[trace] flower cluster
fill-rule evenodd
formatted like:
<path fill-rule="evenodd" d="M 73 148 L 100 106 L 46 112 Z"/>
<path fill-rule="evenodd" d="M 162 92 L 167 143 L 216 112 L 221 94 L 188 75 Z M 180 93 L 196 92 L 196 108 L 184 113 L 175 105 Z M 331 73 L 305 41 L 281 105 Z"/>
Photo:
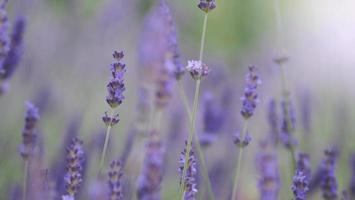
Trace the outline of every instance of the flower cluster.
<path fill-rule="evenodd" d="M 258 184 L 260 192 L 260 199 L 263 200 L 273 200 L 278 199 L 278 194 L 281 186 L 280 183 L 280 178 L 277 159 L 276 154 L 270 153 L 260 153 L 260 154 L 257 158 L 257 165 L 260 176 Z"/>
<path fill-rule="evenodd" d="M 193 149 L 190 152 L 187 161 L 185 160 L 186 154 L 186 142 L 184 150 L 181 152 L 179 162 L 179 164 L 180 184 L 183 184 L 184 190 L 184 200 L 195 200 L 196 198 L 197 191 L 196 184 L 196 177 L 197 173 L 196 164 L 196 160 Z M 184 180 L 182 180 L 184 166 L 186 162 L 188 162 L 187 165 L 186 174 Z"/>
<path fill-rule="evenodd" d="M 145 154 L 144 165 L 140 176 L 138 181 L 137 196 L 139 200 L 154 199 L 160 199 L 160 195 L 161 183 L 163 175 L 164 159 L 165 150 L 164 150 L 162 142 L 155 138 L 154 139 L 154 134 L 158 133 L 152 133 L 151 132 L 152 136 L 145 146 Z"/>
<path fill-rule="evenodd" d="M 108 183 L 109 185 L 109 200 L 123 200 L 123 197 L 121 179 L 123 174 L 122 169 L 122 165 L 120 161 L 112 161 L 110 165 L 110 169 L 108 173 L 109 179 Z"/>
<path fill-rule="evenodd" d="M 296 168 L 300 171 L 302 171 L 304 176 L 306 177 L 307 181 L 310 181 L 311 177 L 311 167 L 310 158 L 309 154 L 305 153 L 298 153 L 297 161 L 296 166 L 297 164 Z"/>
<path fill-rule="evenodd" d="M 254 113 L 254 111 L 258 102 L 257 86 L 261 84 L 261 81 L 259 77 L 256 73 L 257 68 L 254 66 L 249 66 L 249 71 L 247 75 L 246 76 L 246 84 L 243 97 L 241 98 L 242 102 L 242 106 L 241 113 L 244 118 L 245 119 L 249 119 Z"/>
<path fill-rule="evenodd" d="M 200 0 L 200 3 L 198 5 L 199 8 L 206 13 L 209 13 L 207 12 L 211 11 L 216 8 L 216 4 L 215 0 Z"/>
<path fill-rule="evenodd" d="M 336 156 L 336 151 L 332 149 L 327 149 L 329 150 L 325 150 L 325 157 L 322 163 L 321 168 L 322 172 L 321 185 L 322 190 L 323 198 L 327 200 L 333 200 L 337 199 L 338 196 L 337 191 L 338 186 L 335 173 L 335 168 Z"/>
<path fill-rule="evenodd" d="M 306 194 L 309 189 L 308 188 L 309 181 L 307 179 L 305 175 L 302 170 L 296 169 L 296 173 L 294 177 L 293 178 L 293 184 L 291 187 L 292 190 L 294 194 L 295 198 L 295 200 L 306 200 Z"/>
<path fill-rule="evenodd" d="M 200 80 L 208 75 L 210 71 L 210 68 L 205 64 L 201 62 L 203 61 L 190 60 L 192 61 L 188 61 L 188 66 L 187 64 L 186 69 L 190 74 L 194 80 Z"/>
<path fill-rule="evenodd" d="M 67 148 L 66 167 L 67 173 L 66 173 L 64 178 L 66 191 L 68 193 L 63 197 L 70 198 L 74 198 L 75 194 L 77 194 L 78 191 L 82 182 L 82 176 L 84 157 L 84 153 L 82 145 L 83 145 L 83 142 L 77 138 L 73 138 L 70 144 Z"/>
<path fill-rule="evenodd" d="M 121 60 L 124 56 L 123 51 L 119 52 L 115 51 L 113 54 L 113 58 L 117 61 L 111 64 L 111 71 L 112 77 L 107 86 L 108 95 L 106 97 L 106 101 L 113 110 L 115 108 L 122 104 L 122 102 L 124 99 L 123 92 L 125 91 L 125 87 L 123 78 L 126 71 L 125 66 L 126 65 L 121 62 Z M 109 116 L 106 112 L 102 119 L 107 126 L 112 126 L 118 123 L 119 121 L 118 114 L 114 116 Z"/>
<path fill-rule="evenodd" d="M 236 145 L 240 148 L 244 148 L 244 147 L 248 146 L 252 139 L 249 133 L 246 133 L 244 137 L 245 138 L 241 138 L 241 136 L 240 132 L 237 132 L 234 136 L 234 141 L 233 141 L 235 145 Z"/>
<path fill-rule="evenodd" d="M 3 64 L 5 59 L 6 59 L 8 52 L 10 48 L 10 40 L 8 30 L 10 25 L 9 22 L 6 10 L 5 9 L 5 8 L 7 1 L 3 1 L 0 6 L 0 74 L 2 70 L 3 72 Z"/>
<path fill-rule="evenodd" d="M 37 135 L 37 131 L 36 129 L 37 123 L 39 119 L 39 114 L 38 110 L 32 103 L 28 102 L 27 101 L 26 105 L 25 124 L 22 132 L 23 142 L 20 147 L 20 152 L 21 156 L 25 159 L 27 159 L 34 153 L 33 151 L 35 146 Z"/>

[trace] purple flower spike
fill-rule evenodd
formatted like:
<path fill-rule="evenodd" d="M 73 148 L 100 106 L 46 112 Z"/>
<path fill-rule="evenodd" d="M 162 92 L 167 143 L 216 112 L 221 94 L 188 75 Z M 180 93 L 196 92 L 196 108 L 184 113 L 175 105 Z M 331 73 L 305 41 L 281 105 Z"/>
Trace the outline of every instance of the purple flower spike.
<path fill-rule="evenodd" d="M 74 198 L 80 188 L 82 181 L 82 176 L 84 157 L 84 152 L 82 147 L 83 143 L 82 141 L 77 138 L 73 138 L 73 139 L 71 143 L 67 148 L 67 156 L 66 160 L 67 164 L 66 166 L 67 172 L 64 178 L 65 182 L 65 186 L 67 194 L 63 196 L 63 198 L 65 197 L 70 199 L 71 198 L 75 199 Z"/>
<path fill-rule="evenodd" d="M 211 11 L 216 8 L 216 4 L 215 0 L 200 0 L 200 3 L 198 5 L 199 8 L 206 13 L 209 13 L 207 12 Z"/>
<path fill-rule="evenodd" d="M 21 156 L 25 159 L 27 159 L 34 153 L 33 151 L 35 146 L 37 135 L 37 131 L 36 129 L 37 123 L 39 119 L 39 114 L 38 110 L 32 103 L 28 102 L 26 102 L 25 124 L 22 132 L 23 142 L 20 147 L 20 152 Z"/>
<path fill-rule="evenodd" d="M 190 154 L 187 161 L 185 160 L 186 152 L 186 147 L 187 143 L 185 143 L 185 147 L 180 156 L 179 165 L 180 183 L 183 184 L 184 188 L 185 188 L 184 193 L 184 200 L 195 200 L 197 192 L 196 183 L 197 168 L 196 167 L 196 160 L 193 149 L 190 152 Z M 185 180 L 182 180 L 184 166 L 186 161 L 187 163 L 188 161 L 188 167 L 187 165 Z"/>
<path fill-rule="evenodd" d="M 280 135 L 280 139 L 283 143 L 286 148 L 293 148 L 297 143 L 297 141 L 293 138 L 292 133 L 295 129 L 296 120 L 295 113 L 294 109 L 290 101 L 283 101 L 281 104 L 282 112 L 283 116 L 282 117 L 281 131 Z"/>
<path fill-rule="evenodd" d="M 297 160 L 297 164 L 296 168 L 300 171 L 302 171 L 304 176 L 305 176 L 307 181 L 309 182 L 311 178 L 311 167 L 310 158 L 309 154 L 303 153 L 299 153 L 298 156 Z"/>
<path fill-rule="evenodd" d="M 334 150 L 325 150 L 325 157 L 322 163 L 321 170 L 322 168 L 322 176 L 321 185 L 323 197 L 326 200 L 336 200 L 338 196 L 337 191 L 338 186 L 335 174 L 336 151 Z"/>
<path fill-rule="evenodd" d="M 0 6 L 0 73 L 3 73 L 3 68 L 4 60 L 5 60 L 10 49 L 10 40 L 8 30 L 10 25 L 9 22 L 5 8 L 7 1 L 3 1 Z"/>
<path fill-rule="evenodd" d="M 271 142 L 273 145 L 277 145 L 279 141 L 279 117 L 277 113 L 277 105 L 275 99 L 271 99 L 268 106 L 268 111 L 267 115 L 269 127 L 270 127 L 270 138 Z"/>
<path fill-rule="evenodd" d="M 295 198 L 294 200 L 306 200 L 306 194 L 309 189 L 308 186 L 309 182 L 306 177 L 302 170 L 297 169 L 296 172 L 295 176 L 293 178 L 293 184 L 291 187 L 292 190 L 294 194 Z"/>
<path fill-rule="evenodd" d="M 261 81 L 259 77 L 256 73 L 257 68 L 254 66 L 249 66 L 249 72 L 246 76 L 246 86 L 244 90 L 244 94 L 242 98 L 241 97 L 242 102 L 242 106 L 241 113 L 244 118 L 245 119 L 249 119 L 253 114 L 255 109 L 258 102 L 257 86 L 261 84 Z"/>
<path fill-rule="evenodd" d="M 123 80 L 124 73 L 126 72 L 125 65 L 126 64 L 121 63 L 121 60 L 124 56 L 123 51 L 119 52 L 115 51 L 113 55 L 113 56 L 116 61 L 117 62 L 112 63 L 111 66 L 112 79 L 110 81 L 107 86 L 108 94 L 106 98 L 107 103 L 109 104 L 111 108 L 115 108 L 121 104 L 124 98 L 123 93 L 125 90 L 125 86 Z"/>
<path fill-rule="evenodd" d="M 209 74 L 210 70 L 210 68 L 205 64 L 200 61 L 192 60 L 190 61 L 188 61 L 188 65 L 186 66 L 186 70 L 191 73 L 190 74 L 194 80 L 200 80 L 207 76 Z"/>
<path fill-rule="evenodd" d="M 109 179 L 108 183 L 109 185 L 109 200 L 121 200 L 125 199 L 123 197 L 122 188 L 121 179 L 123 175 L 122 169 L 122 165 L 120 161 L 112 161 L 110 165 L 110 169 L 108 173 Z"/>
<path fill-rule="evenodd" d="M 257 167 L 260 174 L 260 177 L 258 183 L 260 194 L 260 200 L 274 200 L 279 199 L 278 196 L 281 184 L 280 183 L 280 178 L 278 166 L 278 161 L 276 155 L 277 154 L 269 153 L 260 153 L 258 157 L 257 158 Z"/>

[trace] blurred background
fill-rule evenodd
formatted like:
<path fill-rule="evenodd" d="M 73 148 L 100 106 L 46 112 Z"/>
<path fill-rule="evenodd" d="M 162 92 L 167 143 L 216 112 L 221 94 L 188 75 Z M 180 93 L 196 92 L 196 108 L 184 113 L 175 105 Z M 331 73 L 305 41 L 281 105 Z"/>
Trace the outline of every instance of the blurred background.
<path fill-rule="evenodd" d="M 62 141 L 68 131 L 77 132 L 87 146 L 99 141 L 106 128 L 100 119 L 107 108 L 105 100 L 107 82 L 110 76 L 109 65 L 113 60 L 111 55 L 114 50 L 124 50 L 127 68 L 125 100 L 119 111 L 121 121 L 113 130 L 109 158 L 115 158 L 121 154 L 134 121 L 140 114 L 136 108 L 139 101 L 139 89 L 144 83 L 144 68 L 139 61 L 139 50 L 145 18 L 155 4 L 154 0 L 10 0 L 6 8 L 11 22 L 20 14 L 27 18 L 27 27 L 24 37 L 24 56 L 10 83 L 10 90 L 0 98 L 0 199 L 8 199 L 16 185 L 22 185 L 22 161 L 18 153 L 25 109 L 24 102 L 28 100 L 39 106 L 41 118 L 40 123 L 40 140 L 43 146 L 43 166 L 53 166 L 58 154 L 65 152 Z M 296 110 L 297 124 L 295 135 L 300 140 L 299 149 L 311 154 L 311 164 L 315 170 L 322 157 L 324 148 L 337 145 L 341 150 L 337 172 L 340 190 L 345 189 L 350 180 L 349 156 L 355 151 L 354 130 L 355 109 L 352 105 L 355 99 L 355 2 L 351 0 L 334 1 L 330 0 L 297 1 L 283 0 L 281 5 L 282 33 L 284 37 L 284 47 L 290 59 L 286 66 L 287 81 Z M 259 150 L 257 141 L 267 134 L 266 106 L 271 98 L 280 99 L 280 72 L 272 60 L 280 48 L 273 0 L 217 0 L 217 7 L 209 16 L 206 37 L 205 61 L 212 69 L 211 74 L 202 82 L 201 105 L 197 120 L 201 124 L 204 97 L 211 95 L 227 117 L 215 143 L 206 151 L 208 167 L 212 170 L 222 171 L 214 183 L 228 188 L 219 192 L 220 198 L 226 197 L 231 184 L 230 175 L 237 156 L 236 149 L 230 138 L 240 127 L 241 117 L 239 113 L 241 105 L 240 97 L 244 87 L 244 78 L 248 64 L 256 64 L 263 82 L 260 88 L 260 102 L 250 123 L 250 133 L 253 137 L 253 143 L 247 148 L 243 168 L 241 195 L 246 199 L 257 199 L 257 172 L 255 168 L 255 156 Z M 164 134 L 181 134 L 175 144 L 167 147 L 168 160 L 162 188 L 163 199 L 170 199 L 175 195 L 178 184 L 177 166 L 179 153 L 183 148 L 183 139 L 187 133 L 186 118 L 178 93 L 174 92 L 172 101 L 164 115 L 162 125 Z M 168 0 L 176 24 L 183 65 L 189 60 L 198 58 L 203 14 L 196 6 L 199 1 L 185 0 Z M 134 198 L 134 188 L 141 169 L 144 153 L 144 137 L 137 137 L 134 143 L 124 176 L 128 183 L 127 196 Z M 183 80 L 191 104 L 194 90 L 194 82 L 187 75 Z M 285 185 L 281 193 L 286 200 L 291 193 Z M 93 164 L 98 157 L 95 153 L 90 159 Z M 198 125 L 198 132 L 202 131 L 202 125 Z M 313 199 L 319 199 L 319 194 L 315 194 Z M 85 186 L 84 193 L 91 187 Z"/>

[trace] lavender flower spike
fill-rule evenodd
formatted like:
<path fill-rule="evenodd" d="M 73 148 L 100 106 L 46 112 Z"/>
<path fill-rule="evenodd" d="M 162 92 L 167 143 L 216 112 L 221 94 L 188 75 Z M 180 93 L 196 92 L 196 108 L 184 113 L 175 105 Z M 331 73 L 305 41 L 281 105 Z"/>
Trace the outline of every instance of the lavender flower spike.
<path fill-rule="evenodd" d="M 277 104 L 274 98 L 269 101 L 267 113 L 268 122 L 270 129 L 270 139 L 272 144 L 276 146 L 279 142 L 279 117 L 277 111 Z"/>
<path fill-rule="evenodd" d="M 258 102 L 257 86 L 261 84 L 261 81 L 259 77 L 256 73 L 257 68 L 254 66 L 249 66 L 249 72 L 246 76 L 246 84 L 243 97 L 241 98 L 242 102 L 242 106 L 241 113 L 244 118 L 245 119 L 249 119 L 254 113 L 254 111 Z"/>
<path fill-rule="evenodd" d="M 74 199 L 75 195 L 77 194 L 79 189 L 82 182 L 82 174 L 84 158 L 84 152 L 82 147 L 83 143 L 82 141 L 74 137 L 71 143 L 67 148 L 67 155 L 66 162 L 67 162 L 66 166 L 67 172 L 64 178 L 66 191 L 67 194 L 63 196 L 63 200 L 70 199 Z"/>
<path fill-rule="evenodd" d="M 274 200 L 278 199 L 278 196 L 281 184 L 280 183 L 280 178 L 277 159 L 276 154 L 270 153 L 261 153 L 257 158 L 257 164 L 258 170 L 260 174 L 260 178 L 258 184 L 260 192 L 260 200 Z"/>
<path fill-rule="evenodd" d="M 184 200 L 195 200 L 196 198 L 197 191 L 196 186 L 196 177 L 197 173 L 196 164 L 196 159 L 193 150 L 190 151 L 189 156 L 187 161 L 185 159 L 186 153 L 186 146 L 180 156 L 179 165 L 180 165 L 179 169 L 180 179 L 180 183 L 183 184 L 184 192 Z M 183 181 L 182 179 L 185 162 L 187 162 L 188 162 L 185 179 Z"/>
<path fill-rule="evenodd" d="M 338 196 L 337 191 L 338 186 L 335 174 L 336 151 L 334 150 L 325 150 L 325 157 L 322 163 L 321 170 L 322 168 L 322 177 L 321 186 L 323 197 L 326 200 L 336 200 Z"/>
<path fill-rule="evenodd" d="M 212 10 L 216 8 L 216 4 L 215 0 L 200 0 L 200 3 L 198 5 L 199 8 L 206 13 L 207 13 Z"/>
<path fill-rule="evenodd" d="M 37 131 L 36 129 L 37 123 L 39 119 L 39 114 L 38 110 L 32 103 L 28 102 L 26 102 L 26 106 L 25 123 L 22 133 L 23 138 L 23 142 L 20 147 L 20 153 L 24 160 L 26 160 L 31 156 L 33 155 L 37 136 Z"/>
<path fill-rule="evenodd" d="M 2 73 L 3 69 L 3 64 L 6 57 L 10 48 L 10 39 L 8 33 L 9 26 L 9 22 L 5 8 L 7 1 L 5 0 L 4 2 L 3 0 L 0 6 L 0 73 Z"/>
<path fill-rule="evenodd" d="M 296 169 L 296 173 L 294 177 L 293 178 L 293 184 L 291 187 L 292 190 L 294 194 L 295 198 L 294 200 L 306 200 L 306 194 L 309 189 L 308 187 L 309 183 L 309 181 L 302 170 Z"/>
<path fill-rule="evenodd" d="M 201 61 L 191 60 L 192 61 L 188 61 L 188 65 L 186 66 L 186 70 L 191 73 L 190 74 L 194 80 L 200 80 L 208 75 L 210 71 L 209 67 Z"/>
<path fill-rule="evenodd" d="M 122 186 L 121 182 L 121 178 L 123 174 L 122 169 L 122 165 L 120 161 L 112 161 L 110 165 L 110 171 L 108 172 L 109 178 L 108 185 L 109 183 L 109 200 L 123 200 Z"/>

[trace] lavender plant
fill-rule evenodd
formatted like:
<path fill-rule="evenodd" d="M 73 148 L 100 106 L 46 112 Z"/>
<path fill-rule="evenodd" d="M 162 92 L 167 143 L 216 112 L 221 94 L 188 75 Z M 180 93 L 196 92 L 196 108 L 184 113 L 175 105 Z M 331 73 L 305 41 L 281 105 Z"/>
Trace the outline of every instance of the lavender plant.
<path fill-rule="evenodd" d="M 62 200 L 74 200 L 75 196 L 78 192 L 82 183 L 82 174 L 84 157 L 84 153 L 82 145 L 83 145 L 83 141 L 82 141 L 77 138 L 73 138 L 71 144 L 67 147 L 67 151 L 66 166 L 67 172 L 64 177 L 65 182 L 66 194 L 62 196 Z"/>
<path fill-rule="evenodd" d="M 110 165 L 110 168 L 108 173 L 109 181 L 108 179 L 109 191 L 109 200 L 123 200 L 122 184 L 121 181 L 123 174 L 122 169 L 122 165 L 120 161 L 112 161 Z"/>
<path fill-rule="evenodd" d="M 108 94 L 106 98 L 106 101 L 110 107 L 110 111 L 105 113 L 102 119 L 105 124 L 107 128 L 105 139 L 105 141 L 102 152 L 100 161 L 99 170 L 99 175 L 101 175 L 104 165 L 106 153 L 109 141 L 111 128 L 119 122 L 119 115 L 115 113 L 115 109 L 120 105 L 121 105 L 124 99 L 123 92 L 125 91 L 125 87 L 123 78 L 126 71 L 124 62 L 123 64 L 121 61 L 124 56 L 123 51 L 119 52 L 115 51 L 113 54 L 113 58 L 117 61 L 111 64 L 111 73 L 112 77 L 107 86 Z"/>
<path fill-rule="evenodd" d="M 185 189 L 184 188 L 183 200 L 195 200 L 196 198 L 197 191 L 196 184 L 196 174 L 197 176 L 196 161 L 193 149 L 191 150 L 188 156 L 188 158 L 186 161 L 186 155 L 187 151 L 186 147 L 187 145 L 185 142 L 185 147 L 180 156 L 179 163 L 180 184 L 184 185 Z M 183 175 L 183 171 L 186 164 L 187 162 L 188 164 L 185 177 L 181 176 Z"/>
<path fill-rule="evenodd" d="M 328 149 L 324 151 L 325 157 L 323 160 L 321 168 L 322 170 L 321 187 L 322 191 L 322 195 L 325 200 L 336 200 L 338 197 L 337 191 L 338 187 L 338 185 L 335 173 L 336 155 L 336 151 L 333 149 Z"/>
<path fill-rule="evenodd" d="M 239 148 L 239 153 L 235 169 L 235 175 L 233 185 L 233 190 L 231 200 L 236 200 L 238 182 L 242 159 L 243 153 L 243 149 L 250 143 L 251 139 L 250 135 L 248 133 L 248 120 L 254 113 L 258 100 L 257 88 L 261 83 L 260 79 L 256 72 L 256 66 L 249 66 L 249 71 L 246 76 L 246 84 L 243 97 L 241 98 L 242 102 L 241 114 L 244 119 L 244 123 L 242 132 L 236 134 L 234 142 Z"/>
<path fill-rule="evenodd" d="M 24 161 L 24 170 L 23 189 L 22 194 L 23 200 L 26 200 L 27 196 L 27 185 L 28 179 L 29 165 L 33 156 L 35 152 L 37 133 L 37 129 L 36 129 L 39 118 L 39 114 L 38 110 L 32 103 L 28 102 L 26 102 L 25 124 L 22 133 L 22 143 L 20 146 L 20 154 Z"/>

